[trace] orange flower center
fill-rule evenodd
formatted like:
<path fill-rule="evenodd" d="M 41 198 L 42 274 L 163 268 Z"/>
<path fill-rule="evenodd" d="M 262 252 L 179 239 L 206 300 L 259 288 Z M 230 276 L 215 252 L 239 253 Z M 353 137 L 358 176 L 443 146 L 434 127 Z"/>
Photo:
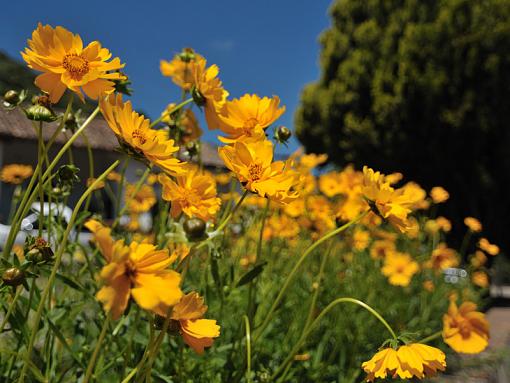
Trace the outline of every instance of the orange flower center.
<path fill-rule="evenodd" d="M 262 166 L 259 164 L 251 164 L 248 170 L 250 179 L 252 181 L 256 181 L 260 179 L 263 171 Z"/>
<path fill-rule="evenodd" d="M 77 80 L 81 80 L 82 77 L 89 72 L 89 65 L 88 61 L 81 56 L 74 54 L 67 54 L 64 58 L 62 65 L 69 73 L 72 79 Z"/>
<path fill-rule="evenodd" d="M 140 145 L 144 145 L 147 140 L 144 133 L 139 129 L 137 129 L 132 132 L 132 137 L 135 141 L 136 139 Z"/>
<path fill-rule="evenodd" d="M 257 125 L 258 124 L 258 120 L 257 119 L 252 117 L 245 121 L 243 127 L 244 134 L 247 136 L 252 136 L 254 129 Z"/>

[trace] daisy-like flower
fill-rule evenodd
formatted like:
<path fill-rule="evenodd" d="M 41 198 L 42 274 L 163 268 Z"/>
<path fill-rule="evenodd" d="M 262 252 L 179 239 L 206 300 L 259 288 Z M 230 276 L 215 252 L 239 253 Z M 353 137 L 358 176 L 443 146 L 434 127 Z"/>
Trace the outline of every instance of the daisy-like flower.
<path fill-rule="evenodd" d="M 444 353 L 438 349 L 424 344 L 416 343 L 412 343 L 407 345 L 401 345 L 398 349 L 386 348 L 376 353 L 370 360 L 363 363 L 362 368 L 367 374 L 366 380 L 372 382 L 377 378 L 384 379 L 388 377 L 406 379 L 416 378 L 421 379 L 434 376 L 439 371 L 444 371 L 446 367 L 446 358 Z"/>
<path fill-rule="evenodd" d="M 126 77 L 116 71 L 124 67 L 119 58 L 115 58 L 108 62 L 111 57 L 109 50 L 102 47 L 98 41 L 94 41 L 84 47 L 81 37 L 60 26 L 54 28 L 49 25 L 44 26 L 39 22 L 37 29 L 32 32 L 32 40 L 28 40 L 28 47 L 21 55 L 30 68 L 44 73 L 36 77 L 35 83 L 40 89 L 49 94 L 51 103 L 57 103 L 67 88 L 76 93 L 83 102 L 84 98 L 83 93 L 92 99 L 97 99 L 102 95 L 114 92 L 114 80 L 122 80 Z"/>
<path fill-rule="evenodd" d="M 483 288 L 487 288 L 489 285 L 489 279 L 487 273 L 486 273 L 482 271 L 477 271 L 472 274 L 472 282 L 479 287 Z"/>
<path fill-rule="evenodd" d="M 174 83 L 188 92 L 195 83 L 194 72 L 195 74 L 195 66 L 199 65 L 199 63 L 204 62 L 205 64 L 205 58 L 199 54 L 195 52 L 190 48 L 186 48 L 180 53 L 175 55 L 171 61 L 160 60 L 160 69 L 163 76 L 170 77 Z"/>
<path fill-rule="evenodd" d="M 368 202 L 371 210 L 382 218 L 388 220 L 395 228 L 404 233 L 410 226 L 407 215 L 412 211 L 410 207 L 415 203 L 415 199 L 413 195 L 407 195 L 405 188 L 395 189 L 389 185 L 391 184 L 385 180 L 385 176 L 379 172 L 375 172 L 364 165 L 363 171 L 364 177 L 363 182 L 362 193 Z"/>
<path fill-rule="evenodd" d="M 469 229 L 469 230 L 475 233 L 480 232 L 482 229 L 482 225 L 479 220 L 473 217 L 467 217 L 464 219 L 464 223 Z"/>
<path fill-rule="evenodd" d="M 219 73 L 219 69 L 217 65 L 211 65 L 210 67 L 206 67 L 206 60 L 200 60 L 194 67 L 194 86 L 192 89 L 192 94 L 196 103 L 200 106 L 204 107 L 206 121 L 209 129 L 219 129 L 220 123 L 218 116 L 219 111 L 224 107 L 228 93 L 223 87 L 221 80 L 217 77 Z"/>
<path fill-rule="evenodd" d="M 459 353 L 474 354 L 482 352 L 488 346 L 489 334 L 489 324 L 483 313 L 476 311 L 477 305 L 472 302 L 464 302 L 458 308 L 455 302 L 451 300 L 448 311 L 443 317 L 443 339 L 452 349 Z"/>
<path fill-rule="evenodd" d="M 436 186 L 431 189 L 430 194 L 431 197 L 434 203 L 439 204 L 437 203 L 442 203 L 448 200 L 449 198 L 449 194 L 444 188 L 440 186 Z"/>
<path fill-rule="evenodd" d="M 220 326 L 218 326 L 216 320 L 206 319 L 202 319 L 208 307 L 204 305 L 203 298 L 194 292 L 192 292 L 183 296 L 179 302 L 173 308 L 171 316 L 173 323 L 172 329 L 176 327 L 182 336 L 185 343 L 189 345 L 197 354 L 203 354 L 205 347 L 211 347 L 215 338 L 220 335 Z"/>
<path fill-rule="evenodd" d="M 29 165 L 15 164 L 10 164 L 3 167 L 0 172 L 0 180 L 5 183 L 10 183 L 15 185 L 19 185 L 27 179 L 32 176 L 33 172 L 33 168 Z"/>
<path fill-rule="evenodd" d="M 326 162 L 328 158 L 327 154 L 318 154 L 311 153 L 307 154 L 303 154 L 299 159 L 299 166 L 304 168 L 308 170 L 311 170 L 320 165 Z"/>
<path fill-rule="evenodd" d="M 151 244 L 133 242 L 127 247 L 122 240 L 114 241 L 111 235 L 111 230 L 95 220 L 91 220 L 86 223 L 86 227 L 94 234 L 94 238 L 101 253 L 106 260 L 106 264 L 100 272 L 100 279 L 103 285 L 96 295 L 97 299 L 102 303 L 105 311 L 111 313 L 112 319 L 117 320 L 125 310 L 131 296 L 140 307 L 162 316 L 166 315 L 170 307 L 178 303 L 182 296 L 180 286 L 181 278 L 180 274 L 167 268 L 171 261 L 167 249 L 159 250 Z"/>
<path fill-rule="evenodd" d="M 283 203 L 288 203 L 298 197 L 298 193 L 292 189 L 298 180 L 298 174 L 289 168 L 288 164 L 282 161 L 272 162 L 273 158 L 273 146 L 271 142 L 267 140 L 262 141 L 248 142 L 237 141 L 231 146 L 225 146 L 218 149 L 219 155 L 222 159 L 227 167 L 234 173 L 247 190 L 256 193 L 262 197 L 267 197 L 273 200 Z"/>
<path fill-rule="evenodd" d="M 478 243 L 478 247 L 490 255 L 495 256 L 499 254 L 500 250 L 498 246 L 494 244 L 492 244 L 485 238 L 481 238 Z"/>
<path fill-rule="evenodd" d="M 117 137 L 123 149 L 136 158 L 149 161 L 158 166 L 166 172 L 173 175 L 183 174 L 183 163 L 173 156 L 179 149 L 163 130 L 157 130 L 150 128 L 150 121 L 134 111 L 130 101 L 122 102 L 122 95 L 116 94 L 100 100 L 99 104 L 102 113 L 109 126 Z"/>
<path fill-rule="evenodd" d="M 130 213 L 138 214 L 146 212 L 150 210 L 155 204 L 157 202 L 156 195 L 153 188 L 149 185 L 143 184 L 137 192 L 133 195 L 137 187 L 133 184 L 127 184 L 125 193 L 126 203 L 128 209 Z"/>
<path fill-rule="evenodd" d="M 391 240 L 383 239 L 381 240 L 377 240 L 372 243 L 370 250 L 370 256 L 374 259 L 385 259 L 388 254 L 395 252 L 395 242 Z"/>
<path fill-rule="evenodd" d="M 278 119 L 285 112 L 285 107 L 279 107 L 280 100 L 276 95 L 271 98 L 265 97 L 262 98 L 255 94 L 246 94 L 240 98 L 226 102 L 219 115 L 220 125 L 219 127 L 228 137 L 219 137 L 220 141 L 227 143 L 232 143 L 238 140 L 247 139 L 264 140 L 265 136 L 264 130 Z"/>
<path fill-rule="evenodd" d="M 419 271 L 419 264 L 413 260 L 409 254 L 396 252 L 390 252 L 386 257 L 384 261 L 384 265 L 381 270 L 383 274 L 387 277 L 390 284 L 403 287 L 408 286 L 414 274 Z"/>
<path fill-rule="evenodd" d="M 426 262 L 426 266 L 435 270 L 439 271 L 458 266 L 459 262 L 459 258 L 455 250 L 447 246 L 446 243 L 440 243 L 433 251 L 430 260 Z"/>
<path fill-rule="evenodd" d="M 172 217 L 176 218 L 183 212 L 189 217 L 197 217 L 205 221 L 212 219 L 216 214 L 220 207 L 221 199 L 217 197 L 216 182 L 211 174 L 201 171 L 195 166 L 189 166 L 185 175 L 176 177 L 175 181 L 165 175 L 159 175 L 159 182 L 163 185 L 162 198 L 167 201 L 171 201 L 171 208 L 170 212 Z"/>

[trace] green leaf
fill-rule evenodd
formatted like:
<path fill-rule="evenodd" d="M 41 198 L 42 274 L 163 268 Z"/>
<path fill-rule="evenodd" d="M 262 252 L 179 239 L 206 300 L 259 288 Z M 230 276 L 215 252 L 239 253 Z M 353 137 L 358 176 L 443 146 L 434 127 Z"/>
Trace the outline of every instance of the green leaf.
<path fill-rule="evenodd" d="M 84 368 L 86 368 L 86 367 L 79 357 L 76 355 L 70 347 L 65 338 L 56 325 L 48 318 L 47 319 L 47 320 L 49 327 L 53 332 L 58 339 L 73 358 L 78 364 Z"/>
<path fill-rule="evenodd" d="M 236 285 L 236 287 L 239 287 L 244 285 L 250 282 L 258 276 L 263 270 L 263 269 L 267 263 L 265 261 L 255 265 L 252 269 L 245 273 L 239 280 Z"/>

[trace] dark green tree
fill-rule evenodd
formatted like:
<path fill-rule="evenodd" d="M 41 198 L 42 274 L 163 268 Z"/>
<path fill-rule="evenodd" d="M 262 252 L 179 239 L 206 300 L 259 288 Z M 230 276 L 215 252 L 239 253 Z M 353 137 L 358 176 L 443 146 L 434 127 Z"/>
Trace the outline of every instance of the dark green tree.
<path fill-rule="evenodd" d="M 462 229 L 461 219 L 467 215 L 479 217 L 489 231 L 492 240 L 509 245 L 508 226 L 510 214 L 510 199 L 506 188 L 510 183 L 510 131 L 509 127 L 510 105 L 510 0 L 430 0 L 336 0 L 331 7 L 332 26 L 319 37 L 322 47 L 320 80 L 305 87 L 296 117 L 297 135 L 309 152 L 326 152 L 333 163 L 340 165 L 353 162 L 358 168 L 366 164 L 384 172 L 400 171 L 426 188 L 436 185 L 444 186 L 452 195 L 444 211 L 458 223 L 457 228 Z"/>

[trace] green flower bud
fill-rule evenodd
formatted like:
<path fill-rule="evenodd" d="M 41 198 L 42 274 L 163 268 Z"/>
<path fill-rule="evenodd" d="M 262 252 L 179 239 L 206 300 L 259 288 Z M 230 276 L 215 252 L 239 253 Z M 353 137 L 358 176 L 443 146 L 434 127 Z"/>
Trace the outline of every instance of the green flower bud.
<path fill-rule="evenodd" d="M 23 283 L 23 282 L 25 278 L 25 273 L 21 270 L 15 267 L 13 267 L 4 271 L 3 275 L 2 276 L 2 280 L 4 284 L 15 287 Z"/>
<path fill-rule="evenodd" d="M 9 104 L 14 105 L 18 105 L 18 104 L 20 101 L 20 96 L 18 92 L 14 90 L 8 90 L 4 95 L 4 101 Z"/>
<path fill-rule="evenodd" d="M 36 104 L 38 105 L 33 105 L 26 109 L 24 111 L 28 119 L 36 121 L 50 122 L 55 121 L 57 117 L 53 111 L 49 108 L 45 106 Z"/>
<path fill-rule="evenodd" d="M 275 134 L 275 138 L 278 142 L 283 143 L 287 142 L 290 138 L 292 136 L 292 132 L 287 127 L 283 126 L 279 126 L 276 130 Z"/>
<path fill-rule="evenodd" d="M 200 107 L 205 105 L 206 101 L 206 100 L 204 97 L 200 92 L 194 85 L 191 90 L 191 95 L 195 104 Z"/>
<path fill-rule="evenodd" d="M 191 48 L 184 48 L 182 52 L 179 54 L 179 58 L 183 61 L 185 62 L 189 62 L 194 61 L 196 57 L 195 54 L 194 50 Z"/>
<path fill-rule="evenodd" d="M 205 234 L 206 226 L 205 222 L 198 218 L 187 218 L 183 224 L 183 228 L 185 232 L 190 240 L 198 240 L 203 238 Z"/>

